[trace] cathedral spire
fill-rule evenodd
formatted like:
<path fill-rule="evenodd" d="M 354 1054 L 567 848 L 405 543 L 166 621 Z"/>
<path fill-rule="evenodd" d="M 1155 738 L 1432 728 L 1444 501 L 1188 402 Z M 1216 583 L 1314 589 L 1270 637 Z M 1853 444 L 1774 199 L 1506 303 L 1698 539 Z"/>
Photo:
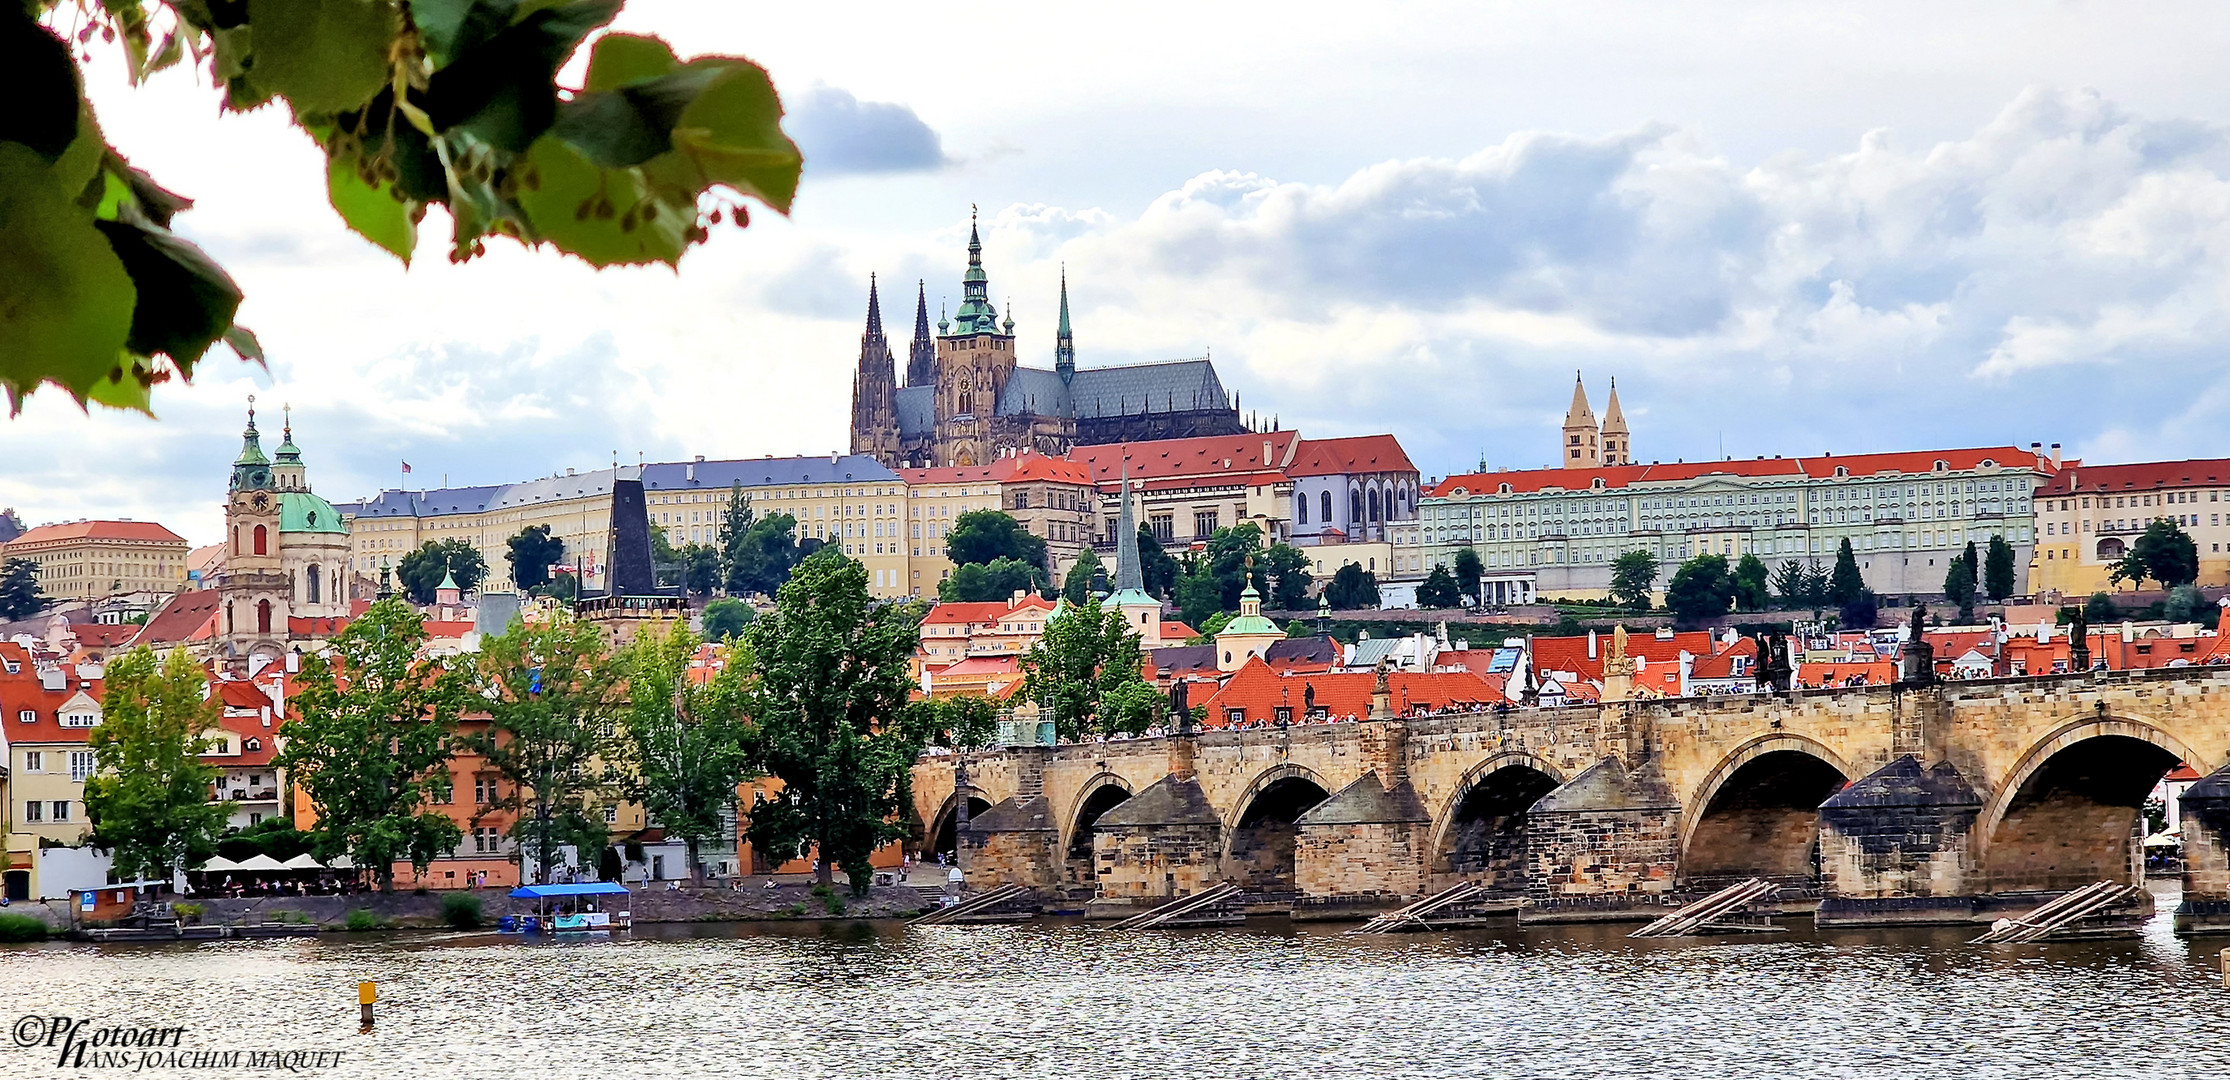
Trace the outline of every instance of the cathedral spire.
<path fill-rule="evenodd" d="M 1144 595 L 1144 586 L 1138 539 L 1138 530 L 1132 503 L 1133 494 L 1128 477 L 1128 463 L 1126 457 L 1121 464 L 1120 502 L 1116 538 L 1116 555 L 1117 561 L 1114 604 L 1119 605 L 1127 594 Z"/>
<path fill-rule="evenodd" d="M 877 276 L 871 272 L 870 294 L 866 319 L 866 335 L 881 337 L 884 333 L 879 303 Z"/>
<path fill-rule="evenodd" d="M 1615 378 L 1613 378 L 1600 431 L 1602 442 L 1602 457 L 1604 465 L 1623 465 L 1632 463 L 1629 429 L 1620 405 Z"/>
<path fill-rule="evenodd" d="M 929 386 L 934 380 L 935 346 L 930 331 L 926 305 L 926 281 L 917 281 L 917 306 L 912 340 L 910 344 L 905 386 Z"/>
<path fill-rule="evenodd" d="M 999 312 L 988 300 L 988 278 L 981 261 L 982 247 L 974 210 L 972 206 L 968 266 L 963 279 L 963 301 L 953 317 L 955 336 L 999 333 Z"/>
<path fill-rule="evenodd" d="M 1558 457 L 1558 466 L 1566 468 L 1596 468 L 1603 462 L 1599 427 L 1588 403 L 1584 383 L 1576 371 L 1573 397 L 1562 426 L 1562 437 Z"/>
<path fill-rule="evenodd" d="M 1065 384 L 1071 380 L 1075 371 L 1075 356 L 1064 265 L 1061 272 L 1058 325 L 1056 339 L 1056 370 Z"/>

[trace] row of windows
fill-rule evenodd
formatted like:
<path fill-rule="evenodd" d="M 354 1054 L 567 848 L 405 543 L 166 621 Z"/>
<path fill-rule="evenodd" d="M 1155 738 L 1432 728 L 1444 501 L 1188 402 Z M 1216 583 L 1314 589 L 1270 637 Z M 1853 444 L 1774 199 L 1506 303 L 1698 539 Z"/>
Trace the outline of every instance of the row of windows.
<path fill-rule="evenodd" d="M 28 800 L 23 803 L 21 820 L 27 823 L 40 823 L 44 822 L 67 823 L 73 820 L 72 803 L 66 800 L 43 801 L 37 800 Z"/>
<path fill-rule="evenodd" d="M 68 772 L 73 782 L 81 782 L 98 770 L 95 751 L 68 751 L 67 756 Z M 44 773 L 46 752 L 26 750 L 23 754 L 22 770 L 26 773 Z"/>

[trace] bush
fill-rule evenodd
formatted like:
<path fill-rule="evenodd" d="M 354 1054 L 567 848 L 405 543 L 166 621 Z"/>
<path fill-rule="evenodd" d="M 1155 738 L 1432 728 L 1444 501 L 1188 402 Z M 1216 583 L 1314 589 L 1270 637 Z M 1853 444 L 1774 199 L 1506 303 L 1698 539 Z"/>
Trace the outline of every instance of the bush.
<path fill-rule="evenodd" d="M 367 909 L 357 909 L 349 911 L 344 922 L 348 931 L 364 931 L 380 929 L 386 925 L 384 920 Z"/>
<path fill-rule="evenodd" d="M 2206 621 L 2206 616 L 2213 614 L 2213 606 L 2196 587 L 2185 585 L 2172 589 L 2164 605 L 2164 617 L 2169 621 L 2178 623 Z"/>
<path fill-rule="evenodd" d="M 2085 618 L 2091 625 L 2100 625 L 2112 622 L 2118 618 L 2119 611 L 2111 596 L 2105 592 L 2098 592 L 2089 597 L 2084 607 Z"/>
<path fill-rule="evenodd" d="M 34 917 L 14 914 L 0 914 L 0 942 L 33 942 L 45 940 L 49 934 L 49 928 L 46 923 Z"/>
<path fill-rule="evenodd" d="M 182 921 L 199 920 L 206 912 L 206 906 L 200 903 L 184 902 L 173 903 L 172 910 Z"/>
<path fill-rule="evenodd" d="M 830 891 L 823 899 L 828 914 L 832 916 L 841 916 L 845 914 L 846 910 L 844 898 L 839 894 Z"/>
<path fill-rule="evenodd" d="M 441 905 L 441 916 L 449 926 L 459 929 L 471 929 L 480 927 L 483 923 L 484 912 L 482 900 L 477 896 L 465 893 L 451 893 L 444 896 Z"/>

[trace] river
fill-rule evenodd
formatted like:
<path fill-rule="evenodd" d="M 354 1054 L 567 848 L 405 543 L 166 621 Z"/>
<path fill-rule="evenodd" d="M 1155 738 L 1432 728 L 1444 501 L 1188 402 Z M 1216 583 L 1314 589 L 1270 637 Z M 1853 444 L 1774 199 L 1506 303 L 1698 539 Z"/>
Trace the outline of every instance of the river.
<path fill-rule="evenodd" d="M 2230 1077 L 2230 997 L 2213 965 L 2230 938 L 2177 939 L 2161 915 L 2138 940 L 1972 947 L 1969 929 L 1817 932 L 1798 919 L 1783 933 L 1736 940 L 1628 941 L 1629 926 L 1510 927 L 1426 936 L 1345 937 L 1343 927 L 1264 921 L 1233 929 L 1116 933 L 1057 919 L 1006 927 L 906 929 L 891 923 L 650 925 L 617 942 L 541 945 L 480 933 L 372 934 L 177 946 L 0 946 L 0 1016 L 89 1016 L 99 1025 L 183 1026 L 186 1050 L 340 1051 L 340 1062 L 303 1075 L 411 1080 L 518 1076 L 611 1077 L 1390 1077 Z M 57 1070 L 52 1050 L 0 1046 L 0 1078 L 85 1075 L 94 1070 Z M 381 989 L 377 1034 L 357 1035 L 356 983 L 368 978 Z"/>

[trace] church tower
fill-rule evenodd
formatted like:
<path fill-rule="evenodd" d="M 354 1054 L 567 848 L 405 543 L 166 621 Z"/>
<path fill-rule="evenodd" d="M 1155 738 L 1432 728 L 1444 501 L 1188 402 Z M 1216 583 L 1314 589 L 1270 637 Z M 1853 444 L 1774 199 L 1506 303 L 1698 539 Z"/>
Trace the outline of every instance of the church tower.
<path fill-rule="evenodd" d="M 243 445 L 230 476 L 226 516 L 228 547 L 218 588 L 220 599 L 220 639 L 233 662 L 245 664 L 252 655 L 276 660 L 283 655 L 288 624 L 290 588 L 280 549 L 281 512 L 279 475 L 289 473 L 299 482 L 299 451 L 292 451 L 293 460 L 276 468 L 261 448 L 251 398 Z M 291 440 L 281 450 L 291 450 Z"/>
<path fill-rule="evenodd" d="M 1064 384 L 1072 383 L 1075 372 L 1075 351 L 1071 326 L 1064 267 L 1061 273 L 1058 327 L 1056 337 L 1056 370 Z"/>
<path fill-rule="evenodd" d="M 1002 325 L 997 308 L 988 301 L 988 277 L 982 266 L 980 236 L 972 214 L 968 266 L 963 279 L 963 300 L 948 325 L 941 319 L 936 355 L 933 464 L 941 466 L 970 466 L 987 464 L 993 456 L 991 429 L 1000 395 L 1017 364 L 1011 314 Z"/>
<path fill-rule="evenodd" d="M 1562 444 L 1560 448 L 1558 466 L 1564 468 L 1596 468 L 1602 464 L 1601 433 L 1588 403 L 1584 384 L 1576 373 L 1572 400 L 1562 426 Z"/>
<path fill-rule="evenodd" d="M 1614 377 L 1611 383 L 1610 391 L 1601 428 L 1602 464 L 1607 465 L 1627 465 L 1633 463 L 1628 426 L 1621 409 Z"/>
<path fill-rule="evenodd" d="M 931 385 L 934 381 L 936 357 L 935 342 L 931 334 L 926 308 L 925 282 L 917 282 L 917 308 L 904 385 L 910 387 Z"/>
<path fill-rule="evenodd" d="M 851 452 L 872 456 L 886 464 L 897 461 L 899 436 L 896 407 L 896 365 L 882 324 L 877 283 L 871 274 L 870 296 L 855 379 L 852 424 Z"/>

